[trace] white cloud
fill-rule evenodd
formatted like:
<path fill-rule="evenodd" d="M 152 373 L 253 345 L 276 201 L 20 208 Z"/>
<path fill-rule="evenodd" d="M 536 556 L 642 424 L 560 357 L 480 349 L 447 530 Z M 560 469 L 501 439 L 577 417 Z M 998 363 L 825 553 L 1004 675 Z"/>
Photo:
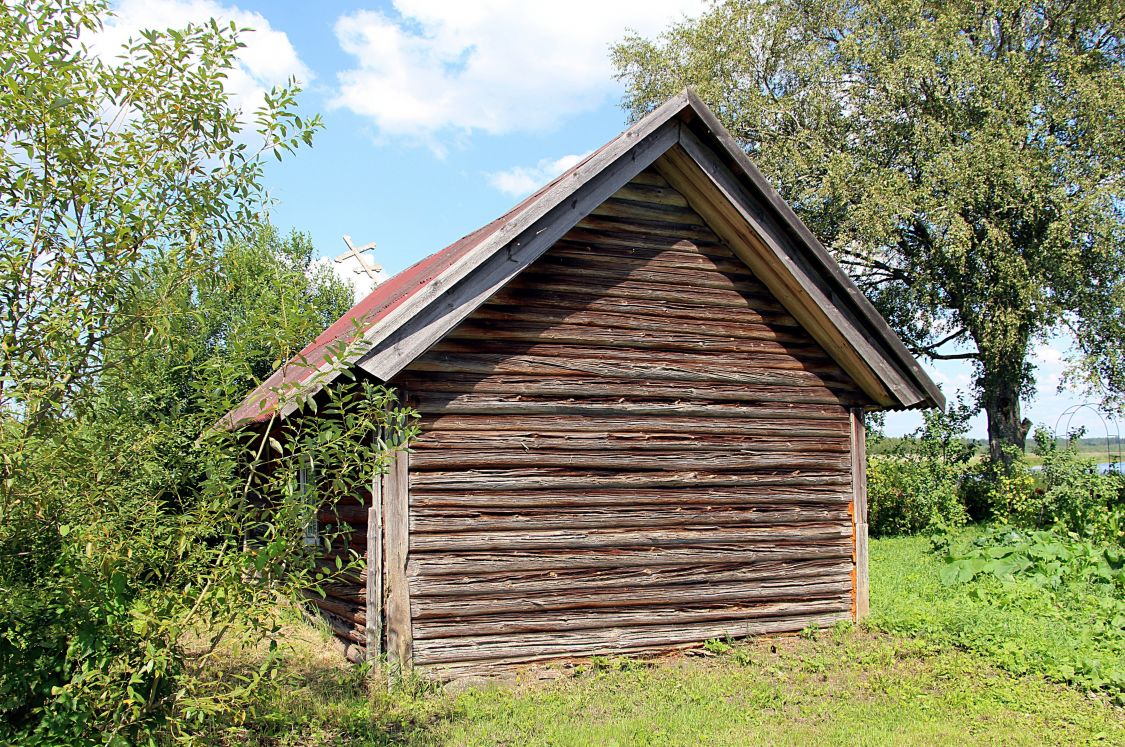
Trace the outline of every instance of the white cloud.
<path fill-rule="evenodd" d="M 254 31 L 241 33 L 239 39 L 246 45 L 238 54 L 239 67 L 229 74 L 225 88 L 245 114 L 251 113 L 261 105 L 265 94 L 271 87 L 285 85 L 292 76 L 303 84 L 309 83 L 315 76 L 300 59 L 286 33 L 274 29 L 266 18 L 259 13 L 221 4 L 212 0 L 121 0 L 113 4 L 114 15 L 106 20 L 103 29 L 89 43 L 92 50 L 107 60 L 112 60 L 121 54 L 122 47 L 130 37 L 137 38 L 142 29 L 182 28 L 190 23 L 202 24 L 213 18 L 223 23 L 235 22 L 239 28 L 250 28 Z"/>
<path fill-rule="evenodd" d="M 491 186 L 504 193 L 514 197 L 522 197 L 541 187 L 555 177 L 573 167 L 589 155 L 588 153 L 567 155 L 554 159 L 541 159 L 533 166 L 518 166 L 502 171 L 485 173 L 485 177 Z"/>
<path fill-rule="evenodd" d="M 394 13 L 362 10 L 339 17 L 335 32 L 343 50 L 357 59 L 354 67 L 338 74 L 339 91 L 332 104 L 373 120 L 380 133 L 433 144 L 443 136 L 481 132 L 495 135 L 552 128 L 566 116 L 596 108 L 619 91 L 609 58 L 609 46 L 630 29 L 649 36 L 665 28 L 672 20 L 703 10 L 703 0 L 653 0 L 626 2 L 578 0 L 562 3 L 541 3 L 522 0 L 393 0 Z"/>

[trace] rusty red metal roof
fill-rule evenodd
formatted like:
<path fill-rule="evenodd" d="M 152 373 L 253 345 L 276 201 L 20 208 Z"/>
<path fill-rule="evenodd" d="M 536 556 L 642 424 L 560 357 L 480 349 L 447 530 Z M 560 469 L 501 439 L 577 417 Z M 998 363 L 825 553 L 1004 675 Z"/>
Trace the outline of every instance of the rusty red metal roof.
<path fill-rule="evenodd" d="M 599 149 L 522 201 L 502 216 L 410 266 L 376 287 L 310 343 L 251 392 L 240 405 L 223 417 L 218 425 L 222 427 L 240 427 L 269 420 L 278 410 L 279 396 L 298 388 L 325 365 L 342 344 L 350 343 L 379 322 L 410 297 L 428 285 L 470 251 L 492 236 L 554 185 L 567 177 L 596 155 Z"/>

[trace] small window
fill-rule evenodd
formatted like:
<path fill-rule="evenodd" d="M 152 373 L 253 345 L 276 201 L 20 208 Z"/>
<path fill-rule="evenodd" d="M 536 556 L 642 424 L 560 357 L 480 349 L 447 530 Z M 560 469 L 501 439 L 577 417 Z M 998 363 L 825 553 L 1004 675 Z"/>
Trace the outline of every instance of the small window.
<path fill-rule="evenodd" d="M 317 515 L 316 493 L 315 489 L 313 464 L 310 458 L 302 459 L 302 464 L 298 471 L 298 493 L 307 505 L 310 515 L 304 527 L 303 544 L 311 547 L 320 546 L 319 525 Z"/>

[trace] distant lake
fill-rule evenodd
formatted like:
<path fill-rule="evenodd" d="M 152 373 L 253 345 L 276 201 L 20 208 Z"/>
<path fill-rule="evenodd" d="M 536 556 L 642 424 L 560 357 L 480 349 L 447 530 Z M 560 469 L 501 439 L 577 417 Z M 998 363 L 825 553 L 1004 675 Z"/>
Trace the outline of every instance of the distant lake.
<path fill-rule="evenodd" d="M 1102 474 L 1108 474 L 1112 472 L 1121 473 L 1125 474 L 1125 463 L 1117 462 L 1101 462 L 1097 464 L 1098 472 Z M 1030 466 L 1030 471 L 1042 471 L 1042 466 L 1040 465 Z"/>

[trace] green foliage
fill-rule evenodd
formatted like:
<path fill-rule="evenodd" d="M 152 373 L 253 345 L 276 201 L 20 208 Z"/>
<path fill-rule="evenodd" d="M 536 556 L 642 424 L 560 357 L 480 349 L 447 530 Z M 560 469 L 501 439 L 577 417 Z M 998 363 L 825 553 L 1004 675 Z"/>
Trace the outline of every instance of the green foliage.
<path fill-rule="evenodd" d="M 1043 429 L 1035 433 L 1037 449 L 1043 458 L 1041 478 L 1045 488 L 1036 493 L 1034 501 L 1020 517 L 1025 526 L 1052 527 L 1100 542 L 1122 543 L 1125 538 L 1125 509 L 1123 505 L 1122 482 L 1119 475 L 1104 475 L 1099 472 L 1096 460 L 1081 457 L 1072 438 L 1062 449 Z"/>
<path fill-rule="evenodd" d="M 79 42 L 99 26 L 103 2 L 62 1 L 6 4 L 0 16 L 0 117 L 5 135 L 0 170 L 0 434 L 0 742 L 34 745 L 186 743 L 251 715 L 258 693 L 275 681 L 282 644 L 278 611 L 358 564 L 337 526 L 324 526 L 325 549 L 304 546 L 305 526 L 317 509 L 366 490 L 373 476 L 412 433 L 410 413 L 397 407 L 392 393 L 367 381 L 348 382 L 313 398 L 298 389 L 278 394 L 321 415 L 270 423 L 268 435 L 210 429 L 253 383 L 304 344 L 347 306 L 349 291 L 325 274 L 309 274 L 312 246 L 300 235 L 283 240 L 256 220 L 266 203 L 261 181 L 263 160 L 309 142 L 320 121 L 296 114 L 294 87 L 272 91 L 256 114 L 234 111 L 222 86 L 239 48 L 236 30 L 215 24 L 142 34 L 111 64 L 91 55 Z M 268 650 L 255 666 L 219 675 L 212 665 L 219 652 L 262 644 Z M 321 477 L 301 487 L 297 471 L 314 462 Z M 342 345 L 333 352 L 336 368 L 344 368 L 355 352 Z M 247 113 L 256 123 L 256 136 L 242 130 Z M 332 562 L 325 566 L 315 558 L 330 547 Z"/>
<path fill-rule="evenodd" d="M 1030 529 L 1052 529 L 1100 543 L 1119 543 L 1123 540 L 1122 528 L 1125 521 L 1125 497 L 1122 493 L 1123 481 L 1118 474 L 1101 474 L 1096 459 L 1083 456 L 1078 449 L 1078 438 L 1072 438 L 1061 445 L 1041 428 L 1035 434 L 1037 450 L 1043 464 L 1037 469 L 1029 468 L 1023 455 L 1014 449 L 1010 450 L 1008 464 L 978 464 L 962 480 L 961 492 L 974 518 L 1003 522 Z"/>
<path fill-rule="evenodd" d="M 868 520 L 871 533 L 875 537 L 941 530 L 965 525 L 968 517 L 959 493 L 960 481 L 969 469 L 974 452 L 973 447 L 964 438 L 972 412 L 968 406 L 960 402 L 945 412 L 934 410 L 924 413 L 924 425 L 910 436 L 902 439 L 888 455 L 872 456 L 868 458 Z"/>
<path fill-rule="evenodd" d="M 726 0 L 650 39 L 630 35 L 614 49 L 614 62 L 627 87 L 625 107 L 637 117 L 689 84 L 707 101 L 783 196 L 833 252 L 913 349 L 939 357 L 963 357 L 977 362 L 980 403 L 987 411 L 995 461 L 1004 442 L 1022 448 L 1026 433 L 1018 402 L 1035 383 L 1028 355 L 1032 341 L 1065 328 L 1076 336 L 1090 380 L 1100 387 L 1125 391 L 1121 306 L 1125 293 L 1125 180 L 1125 134 L 1117 115 L 1125 106 L 1125 21 L 1116 0 L 990 0 L 986 2 L 783 0 L 761 3 Z"/>
<path fill-rule="evenodd" d="M 233 108 L 222 86 L 241 46 L 235 28 L 212 23 L 176 30 L 143 32 L 110 63 L 90 53 L 81 42 L 98 29 L 107 5 L 100 0 L 31 1 L 5 4 L 0 17 L 0 129 L 5 133 L 0 162 L 0 301 L 0 410 L 23 412 L 28 427 L 38 427 L 83 408 L 107 365 L 104 353 L 116 338 L 129 332 L 167 334 L 170 323 L 162 300 L 209 270 L 214 253 L 229 238 L 246 235 L 258 224 L 265 199 L 262 179 L 264 160 L 310 142 L 320 119 L 303 120 L 296 111 L 295 86 L 269 91 L 260 110 L 246 113 Z M 149 298 L 137 298 L 138 288 L 153 288 Z M 254 119 L 253 132 L 246 132 L 245 118 Z M 168 267 L 180 268 L 174 277 L 162 271 Z"/>
<path fill-rule="evenodd" d="M 999 529 L 980 538 L 976 532 L 950 537 L 933 552 L 928 552 L 926 539 L 900 538 L 877 541 L 872 546 L 872 616 L 867 624 L 878 630 L 908 634 L 943 647 L 951 646 L 975 653 L 1000 668 L 1016 674 L 1033 674 L 1088 690 L 1103 691 L 1119 700 L 1125 695 L 1125 608 L 1119 583 L 1120 559 L 1085 543 L 1048 533 L 1017 533 Z"/>
<path fill-rule="evenodd" d="M 1056 589 L 1070 583 L 1103 584 L 1111 592 L 1119 594 L 1125 592 L 1125 551 L 1117 547 L 1102 547 L 1077 538 L 1048 531 L 1022 531 L 1004 527 L 991 530 L 978 537 L 966 547 L 950 546 L 945 555 L 947 564 L 941 571 L 942 582 L 949 585 L 971 581 L 980 574 L 989 574 L 1003 581 L 1010 581 L 1017 577 L 1025 578 L 1037 585 Z"/>

